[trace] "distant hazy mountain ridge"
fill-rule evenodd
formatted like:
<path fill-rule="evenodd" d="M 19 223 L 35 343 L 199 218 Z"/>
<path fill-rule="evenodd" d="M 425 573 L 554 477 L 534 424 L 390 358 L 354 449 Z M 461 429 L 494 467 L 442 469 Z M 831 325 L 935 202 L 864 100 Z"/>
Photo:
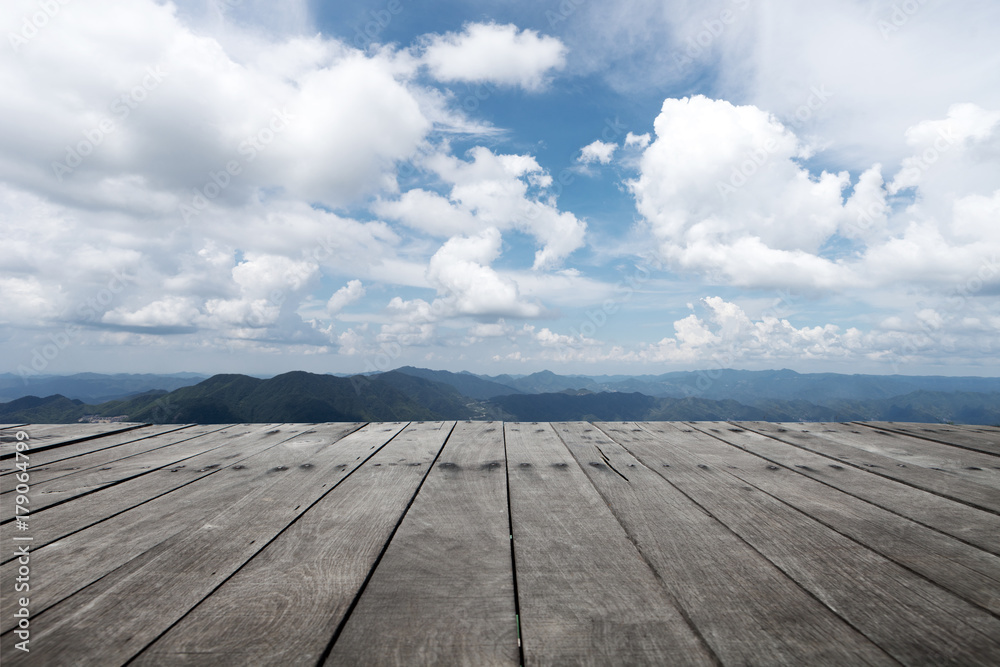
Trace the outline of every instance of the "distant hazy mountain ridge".
<path fill-rule="evenodd" d="M 86 419 L 125 417 L 130 421 L 157 423 L 193 423 L 293 422 L 497 419 L 528 421 L 615 420 L 724 420 L 825 421 L 876 420 L 1000 424 L 1000 378 L 967 378 L 810 374 L 799 374 L 792 371 L 726 371 L 669 373 L 657 376 L 563 376 L 546 371 L 524 376 L 487 376 L 404 367 L 391 372 L 364 376 L 342 377 L 297 371 L 266 379 L 234 374 L 217 375 L 170 391 L 157 389 L 109 401 L 90 403 L 56 393 L 46 397 L 24 396 L 0 405 L 0 422 L 66 423 Z M 195 382 L 198 376 L 94 376 L 62 378 L 68 386 L 90 385 L 112 393 L 146 382 Z M 60 380 L 47 377 L 48 386 L 57 386 Z"/>
<path fill-rule="evenodd" d="M 209 376 L 190 373 L 182 373 L 167 375 L 141 374 L 112 374 L 83 373 L 66 376 L 22 375 L 4 372 L 0 377 L 0 402 L 13 400 L 27 395 L 44 396 L 60 394 L 69 398 L 91 403 L 99 403 L 128 397 L 155 390 L 169 391 L 198 383 Z"/>

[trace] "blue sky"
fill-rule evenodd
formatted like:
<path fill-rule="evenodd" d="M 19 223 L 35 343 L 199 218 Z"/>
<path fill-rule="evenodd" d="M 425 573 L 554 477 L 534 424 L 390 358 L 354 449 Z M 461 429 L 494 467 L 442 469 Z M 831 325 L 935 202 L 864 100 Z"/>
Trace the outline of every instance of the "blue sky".
<path fill-rule="evenodd" d="M 405 365 L 482 372 L 650 373 L 717 367 L 872 373 L 997 375 L 1000 364 L 1000 7 L 990 0 L 794 2 L 790 0 L 479 2 L 193 0 L 174 3 L 16 0 L 0 8 L 6 50 L 0 64 L 6 91 L 0 103 L 0 236 L 6 260 L 0 268 L 0 370 L 16 373 L 374 371 Z"/>

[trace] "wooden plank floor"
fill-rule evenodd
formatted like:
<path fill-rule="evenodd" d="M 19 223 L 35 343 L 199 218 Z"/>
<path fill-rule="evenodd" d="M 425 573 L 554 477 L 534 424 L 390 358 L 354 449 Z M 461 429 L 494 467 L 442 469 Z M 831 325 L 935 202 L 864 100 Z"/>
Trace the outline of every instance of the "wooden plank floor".
<path fill-rule="evenodd" d="M 416 422 L 149 426 L 140 424 L 0 425 L 0 659 L 4 665 L 916 665 L 1000 665 L 1000 428 L 892 423 L 829 424 L 740 422 L 566 423 Z"/>

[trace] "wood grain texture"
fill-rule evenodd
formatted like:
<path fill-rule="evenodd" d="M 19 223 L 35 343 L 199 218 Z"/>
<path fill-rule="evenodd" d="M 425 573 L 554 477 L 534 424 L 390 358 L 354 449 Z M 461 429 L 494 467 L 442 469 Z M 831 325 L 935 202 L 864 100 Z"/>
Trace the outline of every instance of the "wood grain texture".
<path fill-rule="evenodd" d="M 250 487 L 244 496 L 173 537 L 167 544 L 113 572 L 44 612 L 46 621 L 34 639 L 45 648 L 45 658 L 55 664 L 118 665 L 130 659 L 192 609 L 315 502 L 401 430 L 404 424 L 368 426 L 306 455 L 306 448 L 287 451 L 282 464 L 269 470 L 269 477 Z M 19 665 L 26 659 L 14 653 L 8 664 Z M 9 633 L 0 637 L 10 645 Z"/>
<path fill-rule="evenodd" d="M 376 561 L 451 430 L 453 423 L 432 422 L 410 425 L 312 507 L 202 603 L 139 655 L 133 665 L 316 665 Z"/>
<path fill-rule="evenodd" d="M 712 656 L 697 638 L 658 579 L 549 424 L 508 423 L 505 427 L 514 548 L 524 657 L 526 665 L 661 665 L 712 664 Z"/>
<path fill-rule="evenodd" d="M 98 467 L 161 447 L 222 429 L 226 425 L 214 425 L 210 426 L 187 426 L 179 428 L 166 429 L 161 427 L 148 427 L 124 434 L 106 437 L 110 440 L 123 440 L 120 444 L 51 462 L 44 462 L 45 455 L 76 447 L 72 445 L 42 452 L 31 458 L 30 464 L 32 484 L 37 484 L 80 471 Z M 0 476 L 0 487 L 3 493 L 9 492 L 12 483 L 11 470 Z M 10 459 L 5 464 L 12 466 L 15 459 Z M 134 432 L 137 436 L 129 439 Z M 102 439 L 89 442 L 98 442 Z"/>
<path fill-rule="evenodd" d="M 309 429 L 307 425 L 276 425 L 262 424 L 229 427 L 217 432 L 201 436 L 202 445 L 206 451 L 177 465 L 160 469 L 140 478 L 131 479 L 89 494 L 73 497 L 71 502 L 47 507 L 39 511 L 31 526 L 34 549 L 41 547 L 178 489 L 192 482 L 213 474 L 226 467 L 238 464 L 242 459 Z M 0 525 L 0 545 L 7 543 L 14 533 L 14 525 L 8 522 Z M 4 552 L 0 562 L 6 563 L 12 556 Z"/>
<path fill-rule="evenodd" d="M 31 451 L 38 452 L 75 443 L 102 437 L 109 434 L 126 432 L 145 426 L 145 424 L 133 423 L 116 423 L 112 424 L 80 424 L 28 425 L 22 429 L 30 435 Z M 15 442 L 0 442 L 0 460 L 10 458 L 15 455 Z"/>
<path fill-rule="evenodd" d="M 226 445 L 225 441 L 202 437 L 216 431 L 221 431 L 224 427 L 194 427 L 175 434 L 140 441 L 142 448 L 159 440 L 159 446 L 151 451 L 145 451 L 121 459 L 108 461 L 107 457 L 118 451 L 120 446 L 72 459 L 78 465 L 72 470 L 67 470 L 59 464 L 39 473 L 31 469 L 31 488 L 32 510 L 38 512 L 46 508 L 155 471 L 167 467 L 186 466 L 189 459 Z M 2 484 L 12 490 L 17 480 L 13 477 L 5 477 Z M 132 445 L 121 445 L 127 448 Z"/>
<path fill-rule="evenodd" d="M 279 447 L 286 441 L 309 429 L 308 425 L 288 426 L 258 425 L 234 428 L 232 435 L 244 435 L 235 441 L 231 452 L 207 453 L 202 461 L 203 467 L 191 473 L 196 476 L 190 486 L 170 489 L 178 493 L 166 493 L 103 521 L 91 518 L 85 511 L 91 504 L 85 501 L 97 498 L 96 509 L 101 507 L 99 496 L 120 488 L 114 487 L 42 512 L 32 522 L 32 568 L 50 574 L 45 586 L 32 589 L 31 601 L 34 614 L 40 613 L 140 556 L 147 556 L 179 534 L 197 527 L 207 519 L 251 491 L 252 485 L 266 482 L 275 475 L 270 470 L 288 458 L 288 447 Z M 42 546 L 37 535 L 63 530 L 57 526 L 51 530 L 52 520 L 61 516 L 85 528 Z M 4 596 L 0 601 L 0 631 L 5 632 L 14 626 L 9 611 L 15 603 L 11 596 Z M 3 556 L 9 560 L 0 569 L 0 583 L 12 581 L 18 563 L 5 551 Z M 132 502 L 147 491 L 141 487 L 126 495 L 125 502 Z M 313 440 L 313 447 L 325 447 L 329 441 L 320 438 Z M 78 512 L 67 516 L 59 511 L 63 508 Z M 183 484 L 178 478 L 173 484 Z"/>
<path fill-rule="evenodd" d="M 759 422 L 734 422 L 723 428 L 706 427 L 711 432 L 725 435 L 727 442 L 770 461 L 773 465 L 786 467 L 897 514 L 983 549 L 995 555 L 1000 555 L 1000 517 L 887 478 L 881 477 L 860 469 L 764 435 L 751 429 Z"/>
<path fill-rule="evenodd" d="M 858 426 L 886 430 L 927 439 L 1000 457 L 1000 428 L 985 426 L 961 426 L 889 422 L 855 422 Z"/>
<path fill-rule="evenodd" d="M 60 490 L 66 499 L 31 514 L 31 654 L 13 650 L 16 561 L 13 521 L 0 525 L 0 662 L 13 665 L 149 665 L 486 664 L 647 665 L 1000 664 L 1000 514 L 949 497 L 976 487 L 989 501 L 1000 489 L 976 479 L 997 456 L 988 451 L 1000 428 L 902 424 L 612 423 L 523 424 L 437 423 L 150 426 L 96 435 L 92 425 L 28 425 L 50 448 L 31 451 L 32 497 Z M 521 648 L 512 615 L 520 611 Z M 2 493 L 3 521 L 12 495 Z"/>
<path fill-rule="evenodd" d="M 893 458 L 873 453 L 823 437 L 822 425 L 754 422 L 747 426 L 756 431 L 800 448 L 820 454 L 829 458 L 867 471 L 873 474 L 898 481 L 916 488 L 996 514 L 1000 514 L 1000 493 L 994 488 L 956 477 L 945 472 L 921 467 L 910 467 Z"/>
<path fill-rule="evenodd" d="M 331 651 L 325 665 L 517 665 L 519 658 L 507 502 L 506 467 L 502 424 L 498 422 L 458 423 L 404 519 Z"/>
<path fill-rule="evenodd" d="M 52 466 L 61 462 L 67 467 L 74 465 L 71 461 L 77 457 L 116 447 L 121 445 L 140 442 L 145 439 L 186 429 L 195 428 L 195 425 L 150 425 L 122 433 L 102 435 L 98 438 L 36 452 L 29 452 L 32 471 L 45 472 Z M 14 472 L 14 459 L 8 459 L 0 462 L 0 474 L 7 476 Z M 221 428 L 226 425 L 216 425 Z"/>
<path fill-rule="evenodd" d="M 825 423 L 814 426 L 813 432 L 821 437 L 895 460 L 907 467 L 917 466 L 951 474 L 971 482 L 1000 489 L 1000 457 L 943 444 L 882 429 L 863 428 L 854 424 Z"/>
<path fill-rule="evenodd" d="M 1000 616 L 1000 557 L 881 508 L 803 474 L 798 470 L 775 465 L 770 460 L 752 454 L 727 442 L 738 435 L 729 431 L 730 424 L 723 422 L 701 422 L 689 424 L 695 429 L 712 437 L 698 439 L 698 455 L 710 465 L 717 467 L 792 506 L 824 524 L 985 609 Z"/>
<path fill-rule="evenodd" d="M 640 425 L 649 435 L 615 432 L 633 454 L 709 512 L 783 572 L 898 661 L 911 665 L 995 665 L 1000 661 L 1000 619 L 946 591 L 730 475 L 725 468 L 707 464 L 699 450 L 707 435 L 666 423 Z"/>
<path fill-rule="evenodd" d="M 646 559 L 723 665 L 793 665 L 894 664 L 886 654 L 793 582 L 774 565 L 742 541 L 721 522 L 611 439 L 623 439 L 619 433 L 604 434 L 596 425 L 569 423 L 554 426 Z M 624 425 L 630 445 L 652 439 L 633 425 Z"/>

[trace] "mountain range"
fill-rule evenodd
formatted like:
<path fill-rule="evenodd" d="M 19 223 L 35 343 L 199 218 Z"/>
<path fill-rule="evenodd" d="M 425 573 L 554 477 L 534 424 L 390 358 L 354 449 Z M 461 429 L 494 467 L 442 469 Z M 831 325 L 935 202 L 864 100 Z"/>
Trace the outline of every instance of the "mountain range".
<path fill-rule="evenodd" d="M 179 373 L 167 375 L 143 374 L 111 374 L 83 373 L 65 376 L 51 375 L 22 375 L 10 373 L 0 373 L 0 402 L 11 401 L 28 395 L 47 396 L 57 394 L 91 403 L 99 403 L 119 399 L 154 390 L 170 391 L 202 381 L 210 376 L 192 373 Z"/>
<path fill-rule="evenodd" d="M 294 371 L 266 379 L 233 373 L 206 377 L 193 374 L 47 376 L 27 388 L 49 387 L 61 390 L 48 396 L 24 395 L 0 404 L 0 421 L 10 423 L 62 423 L 113 418 L 148 423 L 194 423 L 372 421 L 459 419 L 499 419 L 523 421 L 610 420 L 718 420 L 829 421 L 872 420 L 1000 424 L 1000 378 L 818 374 L 801 374 L 788 370 L 764 371 L 718 370 L 635 376 L 567 376 L 544 371 L 528 375 L 483 376 L 402 366 L 394 371 L 369 375 L 337 376 Z M 8 396 L 12 379 L 20 376 L 1 375 L 0 385 Z M 111 400 L 92 400 L 94 396 L 113 396 Z"/>

